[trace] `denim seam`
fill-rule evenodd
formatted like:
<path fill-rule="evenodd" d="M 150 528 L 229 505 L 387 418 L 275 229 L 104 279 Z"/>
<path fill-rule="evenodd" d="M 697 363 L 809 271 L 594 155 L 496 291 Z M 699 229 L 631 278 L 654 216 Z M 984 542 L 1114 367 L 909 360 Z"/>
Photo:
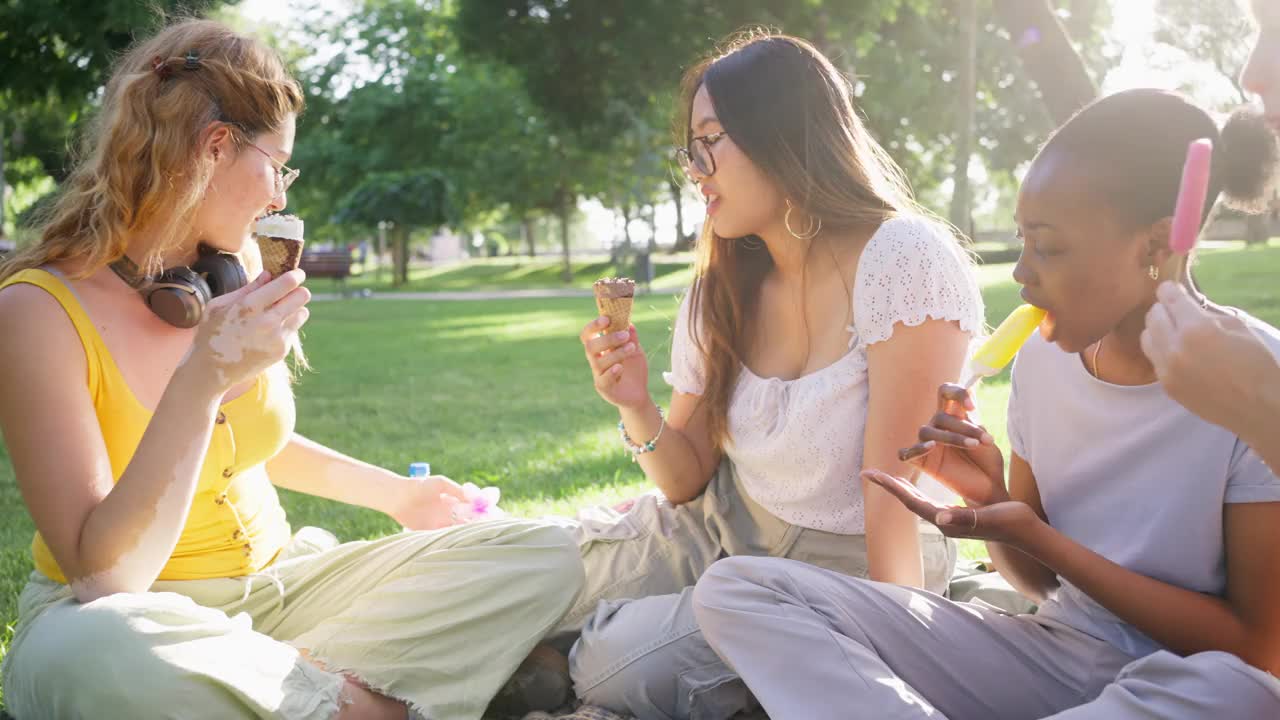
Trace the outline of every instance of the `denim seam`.
<path fill-rule="evenodd" d="M 594 611 L 601 599 L 612 594 L 614 589 L 625 584 L 650 575 L 648 568 L 654 560 L 668 557 L 673 554 L 675 549 L 673 543 L 662 543 L 657 549 L 643 557 L 641 562 L 637 563 L 636 570 L 629 574 L 603 587 L 591 596 L 580 601 L 576 601 L 574 605 L 581 608 L 577 614 L 584 616 L 590 615 Z"/>
<path fill-rule="evenodd" d="M 703 718 L 718 718 L 727 716 L 723 708 L 717 707 L 715 712 L 704 713 L 697 707 L 699 699 L 714 691 L 718 690 L 728 684 L 741 679 L 721 661 L 721 663 L 712 663 L 687 670 L 679 675 L 682 681 L 690 672 L 702 670 L 717 664 L 725 665 L 725 669 L 721 676 L 708 686 L 691 689 L 689 693 L 689 700 L 690 720 L 703 720 Z M 744 691 L 750 694 L 750 690 L 746 688 L 744 682 Z"/>
<path fill-rule="evenodd" d="M 582 683 L 584 689 L 578 694 L 583 694 L 600 685 L 617 674 L 625 667 L 666 645 L 671 644 L 700 631 L 699 625 L 695 622 L 662 636 L 648 644 L 638 647 L 603 670 L 591 676 L 590 681 Z"/>

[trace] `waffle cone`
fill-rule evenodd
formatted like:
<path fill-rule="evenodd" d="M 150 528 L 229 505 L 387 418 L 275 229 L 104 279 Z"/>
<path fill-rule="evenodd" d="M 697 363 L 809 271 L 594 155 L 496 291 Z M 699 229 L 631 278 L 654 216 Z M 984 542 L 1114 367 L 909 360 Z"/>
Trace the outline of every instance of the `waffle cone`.
<path fill-rule="evenodd" d="M 303 245 L 303 240 L 269 237 L 259 237 L 259 244 L 264 270 L 271 273 L 272 278 L 278 277 L 284 273 L 297 268 L 300 262 Z"/>
<path fill-rule="evenodd" d="M 634 299 L 633 297 L 604 297 L 597 292 L 596 299 L 597 305 L 601 314 L 609 318 L 609 324 L 604 332 L 610 333 L 624 331 L 630 326 L 630 321 Z"/>

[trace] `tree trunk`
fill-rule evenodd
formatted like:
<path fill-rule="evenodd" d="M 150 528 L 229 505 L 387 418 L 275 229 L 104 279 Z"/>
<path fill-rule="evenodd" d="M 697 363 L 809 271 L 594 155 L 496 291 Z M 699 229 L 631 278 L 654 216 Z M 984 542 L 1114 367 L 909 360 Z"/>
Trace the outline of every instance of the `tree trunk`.
<path fill-rule="evenodd" d="M 396 223 L 393 230 L 394 244 L 395 266 L 393 280 L 393 285 L 399 287 L 407 283 L 408 279 L 409 253 L 409 241 L 410 233 L 409 228 Z"/>
<path fill-rule="evenodd" d="M 571 261 L 570 240 L 570 229 L 571 193 L 562 189 L 559 196 L 558 210 L 563 258 L 562 281 L 567 284 L 572 282 L 573 276 Z"/>
<path fill-rule="evenodd" d="M 380 285 L 382 281 L 383 263 L 383 258 L 387 248 L 387 242 L 386 237 L 387 226 L 386 222 L 379 222 L 375 245 L 375 260 L 374 264 L 375 270 L 375 283 Z"/>
<path fill-rule="evenodd" d="M 673 251 L 677 252 L 681 250 L 685 240 L 685 234 L 683 228 L 684 221 L 683 214 L 683 206 L 682 202 L 683 198 L 682 187 L 680 183 L 673 180 L 668 183 L 674 204 L 676 217 L 675 238 L 673 245 Z"/>
<path fill-rule="evenodd" d="M 1070 17 L 1067 23 L 1067 29 L 1070 35 L 1077 37 L 1084 37 L 1090 33 L 1099 7 L 1100 0 L 1073 0 L 1069 4 Z"/>
<path fill-rule="evenodd" d="M 1263 214 L 1261 215 L 1249 215 L 1246 219 L 1246 228 L 1245 239 L 1247 245 L 1265 244 L 1269 239 L 1268 215 Z"/>
<path fill-rule="evenodd" d="M 1073 46 L 1066 30 L 1047 0 L 994 0 L 996 15 L 1009 33 L 1028 75 L 1040 89 L 1043 100 L 1055 125 L 1064 123 L 1072 114 L 1098 97 L 1098 90 L 1089 73 L 1083 59 Z"/>
<path fill-rule="evenodd" d="M 620 210 L 623 220 L 623 246 L 619 249 L 615 249 L 614 258 L 615 263 L 620 262 L 631 253 L 632 245 L 632 239 L 630 233 L 630 224 L 632 217 L 632 209 L 629 203 L 622 205 Z"/>
<path fill-rule="evenodd" d="M 960 18 L 962 47 L 964 53 L 959 81 L 961 97 L 958 128 L 956 133 L 955 154 L 954 188 L 950 210 L 950 219 L 953 225 L 972 238 L 973 232 L 971 219 L 972 215 L 971 185 L 969 179 L 969 168 L 972 152 L 974 120 L 976 109 L 976 0 L 961 0 Z"/>
<path fill-rule="evenodd" d="M 656 238 L 657 234 L 656 219 L 656 209 L 654 204 L 648 205 L 647 222 L 650 232 L 647 248 L 648 254 L 653 254 L 656 250 Z"/>
<path fill-rule="evenodd" d="M 521 229 L 523 237 L 527 245 L 528 254 L 530 258 L 536 258 L 536 252 L 534 230 L 532 225 L 532 221 L 529 215 L 526 214 L 521 216 Z"/>

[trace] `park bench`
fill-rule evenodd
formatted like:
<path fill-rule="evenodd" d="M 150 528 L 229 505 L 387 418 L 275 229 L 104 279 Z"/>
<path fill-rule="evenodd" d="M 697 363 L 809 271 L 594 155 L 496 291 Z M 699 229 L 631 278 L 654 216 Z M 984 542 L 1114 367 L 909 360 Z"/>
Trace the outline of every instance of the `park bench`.
<path fill-rule="evenodd" d="M 348 293 L 346 283 L 346 279 L 351 275 L 353 262 L 351 253 L 345 249 L 329 251 L 305 251 L 302 255 L 300 261 L 300 267 L 306 274 L 308 278 L 332 278 L 338 281 L 341 293 L 345 297 Z"/>

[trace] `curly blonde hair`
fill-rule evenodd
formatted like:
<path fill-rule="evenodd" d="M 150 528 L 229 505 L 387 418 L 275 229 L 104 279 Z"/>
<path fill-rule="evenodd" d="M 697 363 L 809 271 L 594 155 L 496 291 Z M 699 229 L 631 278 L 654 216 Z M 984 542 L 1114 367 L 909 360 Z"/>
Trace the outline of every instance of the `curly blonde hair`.
<path fill-rule="evenodd" d="M 89 275 L 124 255 L 128 235 L 141 229 L 162 240 L 140 261 L 149 271 L 158 268 L 162 253 L 189 236 L 192 219 L 208 187 L 213 171 L 213 160 L 201 150 L 201 139 L 210 122 L 226 122 L 238 152 L 258 134 L 277 130 L 304 108 L 304 95 L 277 53 L 260 41 L 237 33 L 219 22 L 184 19 L 137 43 L 117 61 L 105 90 L 100 109 L 83 136 L 74 169 L 39 223 L 39 241 L 10 255 L 0 266 L 0 282 L 19 271 L 71 258 L 83 261 L 77 275 Z"/>

